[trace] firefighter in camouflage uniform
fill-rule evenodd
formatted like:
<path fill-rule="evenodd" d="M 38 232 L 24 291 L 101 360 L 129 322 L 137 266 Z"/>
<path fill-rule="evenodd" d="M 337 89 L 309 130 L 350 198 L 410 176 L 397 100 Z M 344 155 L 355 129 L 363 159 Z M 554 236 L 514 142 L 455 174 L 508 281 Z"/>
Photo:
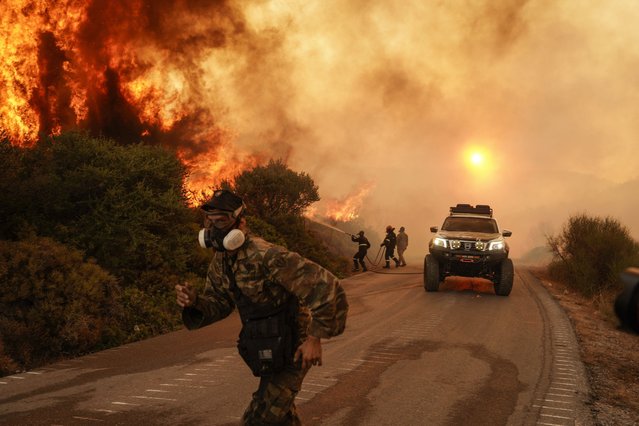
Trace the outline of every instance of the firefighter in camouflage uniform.
<path fill-rule="evenodd" d="M 339 335 L 344 331 L 348 308 L 346 296 L 336 277 L 319 265 L 283 248 L 246 233 L 243 217 L 244 205 L 241 199 L 230 191 L 220 190 L 215 192 L 213 198 L 201 207 L 206 212 L 205 229 L 200 231 L 200 245 L 216 249 L 207 274 L 204 292 L 199 295 L 189 284 L 176 286 L 177 302 L 183 309 L 182 318 L 187 329 L 196 329 L 226 318 L 237 306 L 243 325 L 238 344 L 240 354 L 255 375 L 260 377 L 260 384 L 242 418 L 243 425 L 297 425 L 301 423 L 295 409 L 294 400 L 301 387 L 303 379 L 311 365 L 322 365 L 321 340 Z"/>

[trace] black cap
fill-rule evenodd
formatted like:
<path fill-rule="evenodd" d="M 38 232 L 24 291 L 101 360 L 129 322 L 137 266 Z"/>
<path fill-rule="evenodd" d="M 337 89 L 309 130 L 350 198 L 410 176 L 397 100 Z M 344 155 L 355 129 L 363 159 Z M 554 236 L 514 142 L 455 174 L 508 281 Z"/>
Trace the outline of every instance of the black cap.
<path fill-rule="evenodd" d="M 215 191 L 212 198 L 201 206 L 201 209 L 205 211 L 219 210 L 231 212 L 235 217 L 240 213 L 243 206 L 243 199 L 228 190 L 222 189 Z"/>

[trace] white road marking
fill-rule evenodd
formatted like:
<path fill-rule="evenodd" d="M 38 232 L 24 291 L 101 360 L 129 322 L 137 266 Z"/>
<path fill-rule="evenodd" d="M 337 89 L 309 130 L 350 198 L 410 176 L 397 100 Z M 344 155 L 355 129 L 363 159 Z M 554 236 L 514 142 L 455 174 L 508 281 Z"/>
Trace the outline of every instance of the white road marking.
<path fill-rule="evenodd" d="M 162 393 L 166 393 L 170 392 L 168 390 L 152 389 L 147 389 L 144 391 L 149 392 L 155 392 Z"/>
<path fill-rule="evenodd" d="M 570 417 L 561 416 L 545 414 L 540 414 L 540 416 L 556 418 L 558 418 L 572 420 L 572 418 Z"/>
<path fill-rule="evenodd" d="M 158 400 L 173 401 L 177 401 L 177 399 L 171 398 L 153 397 L 138 395 L 134 396 L 132 396 L 132 398 L 143 399 Z"/>
<path fill-rule="evenodd" d="M 384 364 L 388 364 L 388 362 L 383 361 L 367 360 L 359 359 L 355 359 L 355 361 L 365 362 L 374 363 Z"/>
<path fill-rule="evenodd" d="M 85 420 L 99 422 L 104 422 L 104 420 L 92 418 L 87 417 L 73 416 L 74 419 Z"/>
<path fill-rule="evenodd" d="M 551 387 L 548 389 L 560 390 L 569 392 L 573 392 L 575 390 L 571 389 L 564 388 L 558 387 Z"/>
<path fill-rule="evenodd" d="M 548 409 L 564 411 L 573 411 L 575 410 L 564 408 L 554 407 L 542 405 L 533 405 L 533 407 Z"/>
<path fill-rule="evenodd" d="M 557 385 L 568 386 L 575 387 L 577 386 L 573 383 L 562 382 L 556 381 L 557 382 L 553 382 L 553 384 L 559 384 Z M 560 380 L 564 380 L 566 379 L 562 379 Z"/>
<path fill-rule="evenodd" d="M 121 412 L 116 410 L 102 409 L 96 409 L 92 411 L 109 413 L 112 414 L 112 413 L 116 413 Z"/>
<path fill-rule="evenodd" d="M 329 386 L 330 385 L 325 385 L 312 382 L 305 381 L 304 384 L 305 385 L 309 385 L 321 387 L 328 388 Z"/>
<path fill-rule="evenodd" d="M 41 372 L 29 371 L 31 372 L 26 372 L 26 374 L 36 375 L 40 375 L 43 373 Z"/>
<path fill-rule="evenodd" d="M 204 389 L 208 388 L 206 386 L 198 385 L 193 385 L 171 384 L 160 384 L 160 386 L 164 386 L 181 387 L 197 389 Z"/>
<path fill-rule="evenodd" d="M 114 401 L 110 403 L 116 405 L 140 406 L 140 404 L 124 402 L 116 401 Z"/>
<path fill-rule="evenodd" d="M 573 402 L 562 401 L 549 399 L 536 399 L 539 401 L 552 402 L 566 404 L 572 404 Z"/>

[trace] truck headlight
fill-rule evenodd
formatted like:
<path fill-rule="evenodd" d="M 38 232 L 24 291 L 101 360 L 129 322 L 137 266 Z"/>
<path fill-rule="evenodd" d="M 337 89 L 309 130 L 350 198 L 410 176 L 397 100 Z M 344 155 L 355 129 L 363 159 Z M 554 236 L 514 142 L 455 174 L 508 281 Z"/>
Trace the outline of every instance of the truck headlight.
<path fill-rule="evenodd" d="M 461 246 L 461 242 L 458 240 L 451 240 L 450 243 L 452 249 L 459 249 Z"/>
<path fill-rule="evenodd" d="M 433 245 L 445 248 L 447 247 L 447 240 L 437 237 L 433 239 Z"/>
<path fill-rule="evenodd" d="M 488 250 L 503 250 L 505 246 L 505 245 L 504 241 L 493 241 L 489 243 Z"/>
<path fill-rule="evenodd" d="M 475 248 L 480 251 L 483 251 L 485 248 L 485 243 L 481 241 L 477 241 L 475 244 Z"/>

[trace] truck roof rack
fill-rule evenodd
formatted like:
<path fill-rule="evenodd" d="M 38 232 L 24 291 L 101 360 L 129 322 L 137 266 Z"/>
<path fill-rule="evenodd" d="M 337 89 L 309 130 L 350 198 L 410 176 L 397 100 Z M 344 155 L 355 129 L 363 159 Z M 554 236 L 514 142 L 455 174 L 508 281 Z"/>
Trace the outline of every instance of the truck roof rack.
<path fill-rule="evenodd" d="M 455 206 L 450 208 L 450 215 L 457 214 L 472 214 L 483 215 L 487 216 L 492 217 L 493 213 L 492 208 L 488 205 L 479 205 L 473 206 L 469 204 L 458 204 Z"/>

